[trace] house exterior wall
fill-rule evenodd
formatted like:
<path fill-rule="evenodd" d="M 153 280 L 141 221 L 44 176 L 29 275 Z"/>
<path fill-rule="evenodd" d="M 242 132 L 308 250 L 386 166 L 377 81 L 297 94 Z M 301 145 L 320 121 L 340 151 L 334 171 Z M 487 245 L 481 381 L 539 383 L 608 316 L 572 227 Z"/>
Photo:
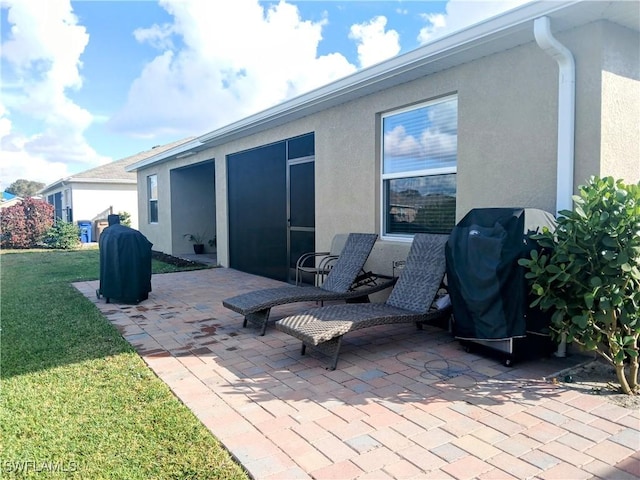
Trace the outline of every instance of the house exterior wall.
<path fill-rule="evenodd" d="M 72 194 L 72 189 L 70 183 L 62 186 L 52 189 L 46 191 L 41 194 L 43 199 L 48 202 L 50 197 L 54 197 L 59 193 L 61 203 L 60 207 L 61 211 L 55 214 L 60 218 L 66 221 L 67 219 L 67 213 L 69 209 L 72 209 L 73 218 L 75 219 L 75 213 L 73 213 Z"/>
<path fill-rule="evenodd" d="M 200 234 L 204 235 L 205 252 L 211 252 L 216 250 L 207 242 L 215 237 L 216 204 L 214 192 L 215 171 L 213 160 L 205 163 L 179 169 L 172 170 L 170 175 L 171 181 L 171 205 L 172 225 L 175 233 L 172 239 L 172 250 L 174 254 L 193 253 L 193 244 L 184 236 L 188 234 L 196 235 Z"/>
<path fill-rule="evenodd" d="M 131 227 L 138 229 L 138 196 L 136 184 L 100 183 L 69 182 L 57 188 L 50 189 L 42 193 L 44 199 L 61 192 L 63 218 L 66 207 L 72 209 L 74 222 L 86 220 L 92 221 L 106 218 L 105 212 L 112 206 L 114 213 L 125 211 L 131 215 Z"/>
<path fill-rule="evenodd" d="M 212 162 L 212 149 L 190 157 L 156 165 L 137 171 L 138 196 L 137 201 L 139 217 L 139 229 L 153 245 L 153 250 L 159 251 L 171 254 L 192 253 L 192 249 L 183 237 L 184 233 L 191 233 L 191 225 L 178 220 L 173 224 L 173 219 L 179 219 L 186 212 L 185 208 L 190 204 L 199 203 L 196 208 L 201 209 L 203 203 L 208 208 L 212 205 L 216 208 L 216 198 L 220 197 L 213 187 L 216 176 L 213 168 L 202 175 L 196 175 L 191 178 L 198 182 L 188 189 L 180 181 L 175 185 L 176 191 L 172 193 L 172 171 L 188 167 L 185 175 L 189 176 L 188 169 L 202 162 Z M 158 223 L 149 223 L 149 213 L 147 195 L 147 176 L 157 174 L 158 186 Z M 215 220 L 209 219 L 213 224 L 208 233 L 219 235 L 215 230 Z M 182 193 L 191 200 L 178 199 Z M 193 200 L 196 191 L 203 196 L 198 196 L 198 200 Z M 195 225 L 202 221 L 204 217 L 198 216 Z M 172 204 L 174 200 L 176 210 L 172 212 Z"/>
<path fill-rule="evenodd" d="M 138 229 L 137 190 L 136 184 L 102 184 L 76 183 L 70 185 L 72 198 L 72 204 L 74 221 L 85 220 L 90 220 L 92 221 L 106 218 L 102 213 L 112 207 L 114 213 L 125 211 L 131 215 L 131 227 Z"/>
<path fill-rule="evenodd" d="M 637 183 L 640 179 L 640 141 L 639 137 L 640 127 L 640 43 L 637 32 L 626 29 L 614 29 L 611 24 L 604 24 L 601 29 L 602 39 L 604 44 L 602 80 L 602 109 L 603 113 L 600 176 L 611 176 L 624 179 L 629 183 Z M 629 132 L 629 127 L 636 132 Z"/>
<path fill-rule="evenodd" d="M 530 207 L 556 212 L 556 187 L 558 64 L 533 42 L 471 62 L 334 107 L 285 125 L 215 147 L 188 158 L 190 164 L 215 157 L 218 248 L 218 262 L 228 267 L 226 160 L 227 155 L 310 132 L 315 132 L 316 203 L 316 250 L 328 249 L 334 233 L 357 231 L 380 233 L 381 218 L 380 145 L 380 117 L 387 112 L 453 94 L 458 95 L 457 220 L 461 219 L 470 209 L 478 207 Z M 636 183 L 640 176 L 637 163 L 640 138 L 637 126 L 638 112 L 638 33 L 607 22 L 597 22 L 556 35 L 572 51 L 576 61 L 576 145 L 574 189 L 594 174 L 610 174 Z M 139 185 L 145 185 L 146 174 L 158 172 L 160 216 L 163 232 L 172 229 L 166 210 L 169 204 L 168 173 L 180 163 L 169 162 L 139 170 Z M 390 271 L 390 259 L 401 258 L 407 253 L 409 242 L 395 241 L 378 242 L 371 262 L 381 261 L 379 271 Z M 145 207 L 146 190 L 141 189 L 141 213 Z"/>

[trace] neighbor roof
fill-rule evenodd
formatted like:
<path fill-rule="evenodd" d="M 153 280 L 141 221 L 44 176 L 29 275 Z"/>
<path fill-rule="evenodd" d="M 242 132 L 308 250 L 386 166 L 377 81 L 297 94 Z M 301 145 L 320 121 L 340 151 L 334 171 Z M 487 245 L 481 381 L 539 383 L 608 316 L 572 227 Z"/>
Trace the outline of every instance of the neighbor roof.
<path fill-rule="evenodd" d="M 139 161 L 126 168 L 131 171 L 191 154 L 278 126 L 356 99 L 493 54 L 535 41 L 533 25 L 534 19 L 546 16 L 550 18 L 552 27 L 556 33 L 595 21 L 604 19 L 635 30 L 640 30 L 640 19 L 637 1 L 534 1 L 433 41 L 405 54 L 394 57 L 265 110 L 210 132 L 182 145 Z"/>
<path fill-rule="evenodd" d="M 194 139 L 194 136 L 163 145 L 155 146 L 150 149 L 122 159 L 81 172 L 58 180 L 40 190 L 40 194 L 51 190 L 56 189 L 64 184 L 73 183 L 108 183 L 135 184 L 137 180 L 134 172 L 126 169 L 127 166 L 144 160 L 162 153 Z"/>

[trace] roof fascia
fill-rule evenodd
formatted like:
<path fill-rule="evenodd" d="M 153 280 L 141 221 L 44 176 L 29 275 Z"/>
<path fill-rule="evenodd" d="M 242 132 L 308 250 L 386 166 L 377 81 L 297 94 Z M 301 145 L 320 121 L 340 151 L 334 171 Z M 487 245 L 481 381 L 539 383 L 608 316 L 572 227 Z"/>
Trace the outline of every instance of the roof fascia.
<path fill-rule="evenodd" d="M 72 177 L 68 177 L 64 178 L 61 178 L 37 191 L 36 193 L 39 194 L 44 194 L 47 192 L 63 187 L 70 181 Z"/>
<path fill-rule="evenodd" d="M 51 191 L 60 189 L 67 186 L 70 186 L 75 183 L 81 183 L 86 184 L 90 183 L 107 184 L 125 184 L 129 185 L 138 183 L 136 179 L 109 179 L 93 178 L 71 177 L 66 177 L 51 184 L 38 191 L 37 193 L 42 195 L 47 194 Z"/>
<path fill-rule="evenodd" d="M 67 184 L 76 183 L 84 183 L 113 184 L 136 184 L 138 180 L 132 179 L 114 179 L 92 178 L 76 178 L 72 177 L 66 182 Z"/>
<path fill-rule="evenodd" d="M 125 171 L 130 172 L 134 172 L 140 169 L 153 164 L 160 163 L 164 160 L 173 159 L 187 152 L 192 152 L 197 153 L 199 146 L 202 151 L 202 144 L 199 140 L 194 139 L 158 154 L 151 156 L 127 166 L 125 166 Z"/>

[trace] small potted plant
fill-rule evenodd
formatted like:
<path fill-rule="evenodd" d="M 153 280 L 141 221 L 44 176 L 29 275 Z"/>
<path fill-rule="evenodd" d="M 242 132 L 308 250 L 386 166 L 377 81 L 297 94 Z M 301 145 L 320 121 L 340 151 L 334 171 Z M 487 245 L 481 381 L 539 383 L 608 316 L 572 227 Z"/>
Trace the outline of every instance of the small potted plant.
<path fill-rule="evenodd" d="M 188 233 L 183 236 L 188 240 L 193 243 L 194 254 L 200 254 L 204 253 L 205 240 L 206 234 L 204 233 Z"/>

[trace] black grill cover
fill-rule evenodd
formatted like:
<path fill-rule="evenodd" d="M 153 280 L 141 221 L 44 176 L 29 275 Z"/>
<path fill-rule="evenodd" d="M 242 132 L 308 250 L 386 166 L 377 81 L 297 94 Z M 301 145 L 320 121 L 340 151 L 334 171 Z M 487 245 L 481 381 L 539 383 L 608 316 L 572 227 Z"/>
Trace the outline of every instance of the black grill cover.
<path fill-rule="evenodd" d="M 99 239 L 100 259 L 100 282 L 99 293 L 108 300 L 113 299 L 126 303 L 137 303 L 148 298 L 148 294 L 151 290 L 151 249 L 152 245 L 142 233 L 129 227 L 116 223 L 104 229 Z"/>
<path fill-rule="evenodd" d="M 538 247 L 537 243 L 529 238 L 530 234 L 540 231 L 546 226 L 553 231 L 555 227 L 555 220 L 552 214 L 538 209 L 512 208 L 485 208 L 471 210 L 453 229 L 446 246 L 447 280 L 453 308 L 454 324 L 454 335 L 459 338 L 493 340 L 526 336 L 526 332 L 548 333 L 550 315 L 529 307 L 531 300 L 524 268 L 518 265 L 518 259 L 528 257 L 531 250 Z"/>

